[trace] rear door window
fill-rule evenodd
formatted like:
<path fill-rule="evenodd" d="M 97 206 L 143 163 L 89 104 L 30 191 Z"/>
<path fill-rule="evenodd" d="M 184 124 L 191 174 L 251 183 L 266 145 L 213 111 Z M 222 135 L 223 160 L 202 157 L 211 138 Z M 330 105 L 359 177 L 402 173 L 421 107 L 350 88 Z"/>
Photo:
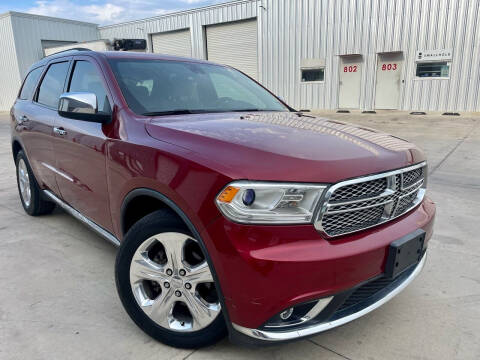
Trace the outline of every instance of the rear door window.
<path fill-rule="evenodd" d="M 69 92 L 87 92 L 94 93 L 97 97 L 98 107 L 98 111 L 104 113 L 110 113 L 110 107 L 105 88 L 103 84 L 101 75 L 93 63 L 86 61 L 76 61 L 69 87 Z"/>
<path fill-rule="evenodd" d="M 22 87 L 19 98 L 23 100 L 25 100 L 29 99 L 38 81 L 40 76 L 42 73 L 44 67 L 42 66 L 31 71 L 27 76 Z"/>
<path fill-rule="evenodd" d="M 52 64 L 48 69 L 43 79 L 39 89 L 37 100 L 38 104 L 39 103 L 55 109 L 58 107 L 59 97 L 63 92 L 65 81 L 68 71 L 69 66 L 69 62 L 61 62 Z"/>

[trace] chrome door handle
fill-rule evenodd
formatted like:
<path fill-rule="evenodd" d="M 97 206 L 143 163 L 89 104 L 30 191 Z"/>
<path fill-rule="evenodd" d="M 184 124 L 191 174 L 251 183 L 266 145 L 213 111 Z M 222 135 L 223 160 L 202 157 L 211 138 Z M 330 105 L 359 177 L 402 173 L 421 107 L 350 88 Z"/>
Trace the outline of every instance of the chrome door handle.
<path fill-rule="evenodd" d="M 67 134 L 67 131 L 65 130 L 61 127 L 54 127 L 54 129 L 53 129 L 56 134 L 63 136 Z"/>
<path fill-rule="evenodd" d="M 17 121 L 18 124 L 22 124 L 29 121 L 28 117 L 24 115 L 20 117 Z"/>

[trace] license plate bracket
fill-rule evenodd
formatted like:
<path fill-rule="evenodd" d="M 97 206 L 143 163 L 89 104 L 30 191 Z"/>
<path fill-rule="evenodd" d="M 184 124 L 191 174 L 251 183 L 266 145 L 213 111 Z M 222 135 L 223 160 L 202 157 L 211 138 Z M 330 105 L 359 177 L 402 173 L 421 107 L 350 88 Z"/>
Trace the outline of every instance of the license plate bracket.
<path fill-rule="evenodd" d="M 389 247 L 386 265 L 385 268 L 385 276 L 393 279 L 412 266 L 418 263 L 423 255 L 425 243 L 425 231 L 418 229 L 418 230 L 392 242 Z"/>

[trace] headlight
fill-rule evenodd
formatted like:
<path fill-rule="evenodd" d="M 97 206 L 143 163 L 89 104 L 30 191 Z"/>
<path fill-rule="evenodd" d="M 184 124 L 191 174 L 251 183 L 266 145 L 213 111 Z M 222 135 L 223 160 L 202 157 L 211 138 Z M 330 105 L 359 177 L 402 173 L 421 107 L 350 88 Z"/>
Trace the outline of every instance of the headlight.
<path fill-rule="evenodd" d="M 217 205 L 223 215 L 234 222 L 254 224 L 288 224 L 311 223 L 317 205 L 326 186 L 311 184 L 281 183 L 258 182 L 242 181 L 237 181 L 231 183 L 221 191 L 216 200 Z"/>

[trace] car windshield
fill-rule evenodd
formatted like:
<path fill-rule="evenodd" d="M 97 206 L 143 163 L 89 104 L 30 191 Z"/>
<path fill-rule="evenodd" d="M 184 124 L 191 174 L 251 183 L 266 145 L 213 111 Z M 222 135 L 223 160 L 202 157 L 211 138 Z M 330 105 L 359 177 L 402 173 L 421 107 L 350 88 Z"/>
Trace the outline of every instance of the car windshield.
<path fill-rule="evenodd" d="M 218 65 L 183 61 L 140 59 L 109 59 L 110 64 L 123 94 L 131 110 L 138 114 L 145 115 L 161 115 L 217 112 L 248 111 L 288 111 L 289 109 L 262 87 L 240 72 L 230 68 Z"/>

